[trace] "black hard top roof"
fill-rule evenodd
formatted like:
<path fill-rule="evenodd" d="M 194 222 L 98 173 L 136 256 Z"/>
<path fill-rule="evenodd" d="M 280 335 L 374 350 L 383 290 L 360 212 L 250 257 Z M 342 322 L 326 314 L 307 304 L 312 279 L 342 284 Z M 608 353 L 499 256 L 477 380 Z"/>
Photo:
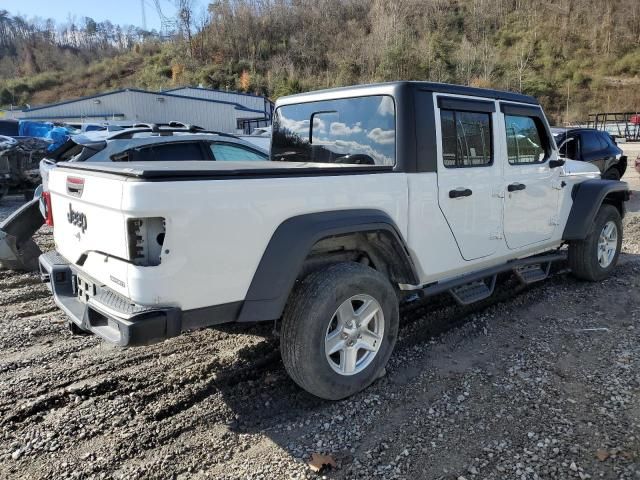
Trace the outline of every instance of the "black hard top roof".
<path fill-rule="evenodd" d="M 453 84 L 419 81 L 398 81 L 391 82 L 368 84 L 351 86 L 320 90 L 288 96 L 283 98 L 290 99 L 301 99 L 307 95 L 328 94 L 328 95 L 352 91 L 356 92 L 363 89 L 370 89 L 374 87 L 409 88 L 440 93 L 481 97 L 507 101 L 539 105 L 539 101 L 534 97 L 524 94 L 491 89 L 479 88 Z"/>

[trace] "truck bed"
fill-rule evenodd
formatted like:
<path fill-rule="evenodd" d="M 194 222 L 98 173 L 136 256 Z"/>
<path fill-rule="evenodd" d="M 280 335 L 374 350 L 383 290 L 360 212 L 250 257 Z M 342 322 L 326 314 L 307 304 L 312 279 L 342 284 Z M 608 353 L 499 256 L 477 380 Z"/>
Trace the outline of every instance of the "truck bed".
<path fill-rule="evenodd" d="M 62 162 L 58 166 L 68 169 L 90 172 L 96 172 L 140 179 L 167 180 L 196 178 L 201 179 L 212 179 L 228 177 L 299 176 L 331 175 L 351 173 L 371 173 L 392 171 L 393 167 L 331 163 L 282 162 L 278 161 L 213 161 L 209 162 L 201 161 L 173 161 L 167 162 Z"/>

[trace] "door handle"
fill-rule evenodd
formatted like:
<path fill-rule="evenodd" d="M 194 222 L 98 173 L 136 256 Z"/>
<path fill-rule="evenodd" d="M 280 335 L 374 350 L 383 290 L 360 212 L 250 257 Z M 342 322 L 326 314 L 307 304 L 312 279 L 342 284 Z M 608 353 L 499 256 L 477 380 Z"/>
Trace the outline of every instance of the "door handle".
<path fill-rule="evenodd" d="M 510 192 L 518 191 L 526 189 L 526 185 L 524 184 L 518 183 L 514 183 L 509 185 L 508 185 L 507 189 L 509 193 Z"/>
<path fill-rule="evenodd" d="M 450 198 L 454 198 L 467 197 L 472 195 L 472 190 L 467 188 L 458 188 L 460 189 L 450 190 L 449 192 L 449 196 Z"/>

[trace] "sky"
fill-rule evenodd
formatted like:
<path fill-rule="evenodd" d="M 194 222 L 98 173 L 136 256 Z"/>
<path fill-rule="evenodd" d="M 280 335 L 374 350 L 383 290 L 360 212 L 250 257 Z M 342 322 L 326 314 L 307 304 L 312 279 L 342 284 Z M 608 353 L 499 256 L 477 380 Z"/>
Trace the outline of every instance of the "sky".
<path fill-rule="evenodd" d="M 21 14 L 29 18 L 35 17 L 52 18 L 58 23 L 66 23 L 70 15 L 78 20 L 84 17 L 90 17 L 97 21 L 110 20 L 113 24 L 142 26 L 142 9 L 140 0 L 60 0 L 56 1 L 48 0 L 0 0 L 0 8 L 9 11 L 12 15 Z M 144 0 L 147 24 L 147 28 L 159 30 L 160 26 L 160 19 L 152 0 Z M 165 16 L 174 16 L 176 8 L 174 0 L 160 0 L 160 5 Z M 194 0 L 194 10 L 196 14 L 208 3 L 203 0 Z"/>

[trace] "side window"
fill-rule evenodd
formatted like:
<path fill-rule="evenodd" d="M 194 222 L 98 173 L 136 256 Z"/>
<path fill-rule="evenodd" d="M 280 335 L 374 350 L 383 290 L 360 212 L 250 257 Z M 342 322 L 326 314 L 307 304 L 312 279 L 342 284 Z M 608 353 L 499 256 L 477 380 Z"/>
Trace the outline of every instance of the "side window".
<path fill-rule="evenodd" d="M 611 146 L 612 142 L 610 139 L 611 137 L 606 133 L 602 132 L 598 133 L 601 150 L 605 150 Z"/>
<path fill-rule="evenodd" d="M 155 145 L 133 149 L 113 156 L 112 161 L 168 161 L 209 160 L 208 156 L 206 156 L 199 142 L 177 142 L 171 143 Z"/>
<path fill-rule="evenodd" d="M 323 168 L 329 168 L 331 164 L 341 164 L 367 166 L 394 166 L 396 149 L 396 110 L 393 98 L 385 95 L 370 96 L 284 105 L 277 108 L 273 119 L 271 161 L 289 161 L 311 163 L 324 163 Z"/>
<path fill-rule="evenodd" d="M 547 153 L 542 142 L 543 136 L 546 136 L 542 127 L 533 117 L 525 117 L 517 115 L 505 115 L 504 120 L 507 133 L 507 157 L 511 165 L 525 165 L 533 163 L 543 163 L 546 159 Z"/>
<path fill-rule="evenodd" d="M 593 133 L 581 133 L 582 145 L 582 155 L 588 155 L 597 152 L 603 149 L 600 144 L 597 134 Z"/>
<path fill-rule="evenodd" d="M 145 152 L 148 158 L 141 159 L 141 160 L 170 161 L 197 160 L 209 160 L 205 158 L 199 142 L 178 142 L 176 143 L 172 143 L 152 146 Z"/>
<path fill-rule="evenodd" d="M 251 160 L 249 161 L 258 160 L 268 160 L 268 157 L 257 152 L 246 148 L 230 144 L 212 143 L 210 147 L 216 161 L 234 161 Z"/>
<path fill-rule="evenodd" d="M 128 151 L 122 152 L 111 156 L 111 160 L 114 162 L 126 162 L 133 161 L 133 156 L 134 152 L 130 150 Z"/>
<path fill-rule="evenodd" d="M 487 113 L 456 111 L 452 110 L 440 110 L 441 119 L 443 162 L 445 167 L 450 168 L 486 166 L 491 164 L 493 155 L 492 144 L 491 115 Z"/>

